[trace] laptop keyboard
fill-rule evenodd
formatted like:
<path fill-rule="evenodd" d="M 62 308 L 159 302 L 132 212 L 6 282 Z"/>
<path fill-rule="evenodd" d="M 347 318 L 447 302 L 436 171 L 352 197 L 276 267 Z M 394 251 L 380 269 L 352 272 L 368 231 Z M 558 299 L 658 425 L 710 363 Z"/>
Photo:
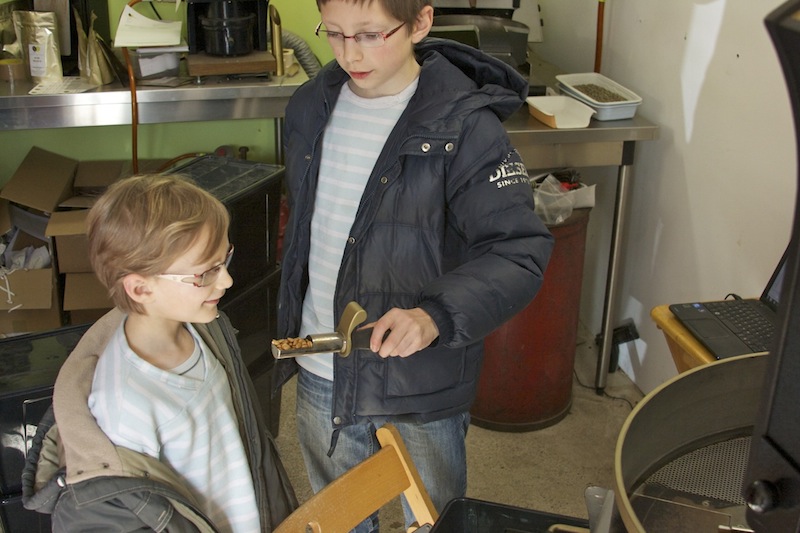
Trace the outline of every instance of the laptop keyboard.
<path fill-rule="evenodd" d="M 755 353 L 768 351 L 769 345 L 774 337 L 775 329 L 773 324 L 753 306 L 737 300 L 728 300 L 717 302 L 708 302 L 703 304 L 730 328 Z"/>

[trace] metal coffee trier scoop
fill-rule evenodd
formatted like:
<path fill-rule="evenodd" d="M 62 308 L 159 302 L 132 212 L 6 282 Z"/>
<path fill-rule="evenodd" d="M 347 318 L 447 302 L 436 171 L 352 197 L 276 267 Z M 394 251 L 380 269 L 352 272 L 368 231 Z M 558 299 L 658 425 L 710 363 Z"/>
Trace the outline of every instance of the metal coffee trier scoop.
<path fill-rule="evenodd" d="M 369 328 L 358 330 L 355 328 L 367 319 L 367 312 L 356 302 L 352 301 L 346 307 L 335 331 L 331 333 L 312 334 L 305 337 L 305 341 L 310 341 L 310 347 L 291 349 L 281 349 L 273 343 L 270 348 L 275 359 L 282 359 L 324 353 L 338 353 L 341 357 L 346 357 L 355 349 L 369 349 L 370 338 L 373 330 Z"/>

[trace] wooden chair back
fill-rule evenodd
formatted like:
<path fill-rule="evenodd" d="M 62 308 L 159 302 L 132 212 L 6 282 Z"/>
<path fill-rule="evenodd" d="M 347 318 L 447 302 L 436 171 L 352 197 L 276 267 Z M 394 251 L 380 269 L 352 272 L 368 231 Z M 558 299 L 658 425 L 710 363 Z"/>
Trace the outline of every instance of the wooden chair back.
<path fill-rule="evenodd" d="M 364 461 L 348 471 L 318 492 L 298 508 L 277 527 L 274 533 L 346 533 L 379 509 L 402 493 L 406 498 L 419 526 L 435 523 L 438 514 L 426 490 L 397 429 L 392 424 L 387 424 L 377 430 L 377 436 L 382 448 Z"/>

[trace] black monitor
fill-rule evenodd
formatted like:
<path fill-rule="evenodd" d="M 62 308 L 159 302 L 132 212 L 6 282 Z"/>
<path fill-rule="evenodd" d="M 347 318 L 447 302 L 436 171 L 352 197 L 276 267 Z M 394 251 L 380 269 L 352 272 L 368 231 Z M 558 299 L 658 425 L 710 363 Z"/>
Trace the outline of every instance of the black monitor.
<path fill-rule="evenodd" d="M 743 486 L 744 496 L 748 504 L 747 517 L 748 525 L 758 533 L 777 532 L 800 532 L 800 273 L 797 269 L 800 265 L 800 202 L 796 201 L 795 213 L 791 240 L 787 254 L 787 267 L 778 309 L 779 327 L 768 358 L 768 366 L 758 415 L 754 425 L 750 455 Z M 777 52 L 789 93 L 794 121 L 797 152 L 800 159 L 800 0 L 790 0 L 777 8 L 766 17 L 765 24 Z"/>

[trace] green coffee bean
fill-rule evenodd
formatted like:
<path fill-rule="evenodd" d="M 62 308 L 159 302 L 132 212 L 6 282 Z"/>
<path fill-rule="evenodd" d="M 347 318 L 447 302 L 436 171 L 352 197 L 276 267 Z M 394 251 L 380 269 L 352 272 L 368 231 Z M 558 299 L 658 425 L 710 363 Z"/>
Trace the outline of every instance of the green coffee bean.
<path fill-rule="evenodd" d="M 608 103 L 613 102 L 618 102 L 627 100 L 625 97 L 615 92 L 595 84 L 581 84 L 579 85 L 575 85 L 574 88 L 598 102 Z"/>

